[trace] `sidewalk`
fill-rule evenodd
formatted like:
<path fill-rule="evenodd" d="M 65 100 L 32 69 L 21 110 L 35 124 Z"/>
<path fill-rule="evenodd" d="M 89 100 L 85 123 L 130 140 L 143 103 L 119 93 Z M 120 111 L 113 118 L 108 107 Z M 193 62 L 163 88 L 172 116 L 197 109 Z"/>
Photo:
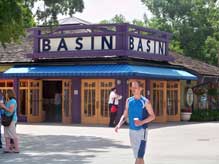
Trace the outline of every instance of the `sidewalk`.
<path fill-rule="evenodd" d="M 129 142 L 128 129 L 125 127 L 120 130 L 118 134 L 114 133 L 113 128 L 93 126 L 89 127 L 78 125 L 66 126 L 58 124 L 18 124 L 17 129 L 20 139 L 20 144 L 21 150 L 20 154 L 4 154 L 0 152 L 0 164 L 8 164 L 12 163 L 21 164 L 72 164 L 122 164 L 133 164 L 134 160 L 131 148 Z M 145 157 L 146 163 L 151 164 L 218 164 L 219 158 L 219 122 L 214 122 L 212 123 L 183 123 L 151 124 L 149 134 L 149 139 L 147 147 L 147 153 Z"/>

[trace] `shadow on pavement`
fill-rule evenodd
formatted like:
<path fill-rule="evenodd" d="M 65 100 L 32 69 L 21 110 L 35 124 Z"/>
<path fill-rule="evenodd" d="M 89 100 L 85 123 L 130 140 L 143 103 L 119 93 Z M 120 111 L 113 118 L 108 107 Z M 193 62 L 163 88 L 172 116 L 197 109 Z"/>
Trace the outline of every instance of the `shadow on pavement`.
<path fill-rule="evenodd" d="M 98 153 L 107 153 L 109 148 L 115 147 L 119 149 L 126 149 L 131 147 L 129 146 L 119 144 L 119 142 L 99 137 L 89 136 L 78 136 L 56 135 L 51 135 L 35 136 L 19 134 L 20 142 L 20 147 L 21 151 L 20 154 L 3 154 L 5 153 L 0 154 L 0 164 L 16 163 L 17 164 L 29 163 L 34 164 L 58 164 L 62 163 L 69 164 L 89 164 L 93 157 L 94 159 Z"/>

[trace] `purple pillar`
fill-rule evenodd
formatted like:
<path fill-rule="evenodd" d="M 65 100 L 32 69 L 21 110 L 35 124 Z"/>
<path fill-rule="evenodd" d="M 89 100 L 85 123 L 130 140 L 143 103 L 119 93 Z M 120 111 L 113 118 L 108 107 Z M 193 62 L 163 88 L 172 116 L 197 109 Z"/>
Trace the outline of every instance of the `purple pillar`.
<path fill-rule="evenodd" d="M 121 24 L 116 26 L 116 31 L 119 32 L 119 35 L 116 36 L 116 49 L 120 50 L 120 49 L 124 50 L 128 50 L 128 24 Z"/>
<path fill-rule="evenodd" d="M 72 122 L 75 123 L 79 123 L 77 124 L 81 123 L 81 79 L 77 78 L 73 78 L 75 79 L 72 79 Z"/>
<path fill-rule="evenodd" d="M 17 103 L 17 110 L 18 120 L 19 118 L 19 111 L 18 113 L 19 109 L 20 104 L 19 106 L 20 101 L 18 100 L 20 100 L 19 89 L 19 79 L 17 78 L 16 77 L 13 81 L 13 87 L 16 95 Z"/>
<path fill-rule="evenodd" d="M 116 119 L 116 122 L 118 122 L 121 116 L 122 115 L 125 108 L 126 98 L 127 100 L 128 94 L 128 90 L 127 79 L 116 79 L 116 81 L 119 80 L 121 81 L 120 85 L 116 85 L 117 91 L 118 94 L 121 95 L 122 95 L 122 99 L 119 101 L 118 112 Z"/>
<path fill-rule="evenodd" d="M 146 98 L 148 98 L 150 101 L 150 93 L 151 95 L 150 91 L 151 93 L 150 88 L 150 79 L 146 79 L 146 96 L 145 94 Z"/>

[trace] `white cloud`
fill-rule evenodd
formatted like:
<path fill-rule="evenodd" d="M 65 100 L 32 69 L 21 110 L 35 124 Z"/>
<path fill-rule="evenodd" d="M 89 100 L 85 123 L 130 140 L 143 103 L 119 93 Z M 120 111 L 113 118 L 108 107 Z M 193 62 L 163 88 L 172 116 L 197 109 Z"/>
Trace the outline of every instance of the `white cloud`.
<path fill-rule="evenodd" d="M 151 17 L 151 15 L 149 11 L 147 9 L 145 5 L 144 6 L 140 0 L 84 0 L 85 7 L 82 13 L 76 13 L 74 16 L 85 20 L 93 23 L 97 23 L 101 21 L 102 20 L 108 20 L 112 18 L 117 14 L 121 14 L 129 21 L 131 21 L 136 18 L 137 19 L 143 20 L 143 14 L 146 13 L 147 13 L 148 16 Z"/>
<path fill-rule="evenodd" d="M 134 19 L 138 19 L 143 20 L 143 16 L 145 12 L 149 18 L 151 17 L 151 13 L 147 10 L 147 7 L 140 1 L 142 0 L 83 0 L 84 2 L 85 7 L 82 13 L 78 13 L 74 14 L 74 16 L 89 22 L 94 23 L 98 23 L 102 20 L 109 20 L 113 18 L 116 14 L 122 14 L 126 19 L 127 20 L 131 22 Z M 39 1 L 39 2 L 35 4 L 34 8 L 32 9 L 33 13 L 35 13 L 37 8 L 43 8 L 43 1 Z M 65 15 L 60 15 L 59 13 L 58 18 L 60 19 L 68 17 L 70 16 Z"/>

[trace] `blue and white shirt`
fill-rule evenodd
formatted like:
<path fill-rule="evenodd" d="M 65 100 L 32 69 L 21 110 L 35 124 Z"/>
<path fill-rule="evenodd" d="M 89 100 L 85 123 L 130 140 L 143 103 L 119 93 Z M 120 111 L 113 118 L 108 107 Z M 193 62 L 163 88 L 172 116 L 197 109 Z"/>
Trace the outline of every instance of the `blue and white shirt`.
<path fill-rule="evenodd" d="M 129 124 L 129 128 L 133 130 L 139 130 L 143 128 L 144 129 L 145 129 L 149 126 L 146 124 L 145 124 L 141 126 L 135 126 L 134 119 L 134 118 L 138 118 L 139 120 L 143 120 L 148 117 L 149 114 L 148 113 L 145 107 L 145 106 L 149 101 L 146 97 L 142 96 L 141 97 L 140 99 L 135 99 L 134 96 L 133 97 L 129 97 L 128 100 L 128 112 Z"/>

